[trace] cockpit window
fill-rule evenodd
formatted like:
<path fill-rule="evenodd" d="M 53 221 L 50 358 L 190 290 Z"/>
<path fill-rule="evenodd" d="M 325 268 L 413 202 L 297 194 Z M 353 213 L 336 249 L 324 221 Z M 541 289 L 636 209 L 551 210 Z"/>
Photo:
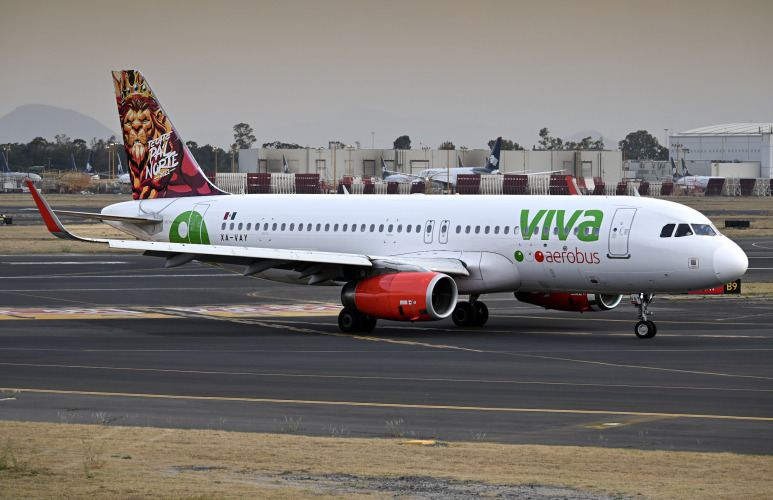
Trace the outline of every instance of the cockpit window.
<path fill-rule="evenodd" d="M 664 238 L 671 237 L 675 228 L 676 224 L 670 223 L 672 224 L 666 224 L 662 229 L 660 235 L 661 238 Z"/>
<path fill-rule="evenodd" d="M 693 229 L 696 235 L 713 236 L 717 235 L 712 226 L 708 224 L 692 224 Z"/>
<path fill-rule="evenodd" d="M 689 224 L 686 224 L 682 223 L 684 224 L 679 224 L 674 235 L 674 237 L 679 237 L 688 236 L 693 234 L 693 232 Z"/>

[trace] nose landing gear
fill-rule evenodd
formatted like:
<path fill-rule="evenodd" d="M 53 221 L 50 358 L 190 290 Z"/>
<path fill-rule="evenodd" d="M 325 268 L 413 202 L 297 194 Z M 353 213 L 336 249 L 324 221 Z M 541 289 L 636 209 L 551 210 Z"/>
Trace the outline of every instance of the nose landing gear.
<path fill-rule="evenodd" d="M 654 296 L 651 294 L 640 293 L 631 295 L 631 302 L 638 310 L 638 317 L 639 321 L 635 324 L 634 332 L 637 337 L 642 339 L 654 337 L 657 332 L 657 328 L 654 322 L 647 319 L 647 314 L 653 314 L 648 312 L 648 307 Z"/>

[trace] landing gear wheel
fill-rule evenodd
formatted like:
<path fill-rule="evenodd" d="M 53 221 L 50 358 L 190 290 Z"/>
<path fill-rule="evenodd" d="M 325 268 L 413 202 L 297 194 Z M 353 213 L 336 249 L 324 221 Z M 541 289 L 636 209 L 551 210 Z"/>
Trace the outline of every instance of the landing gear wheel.
<path fill-rule="evenodd" d="M 651 338 L 655 336 L 657 332 L 657 328 L 653 321 L 647 320 L 642 320 L 637 323 L 634 330 L 635 333 L 638 338 L 645 339 Z"/>
<path fill-rule="evenodd" d="M 359 313 L 343 308 L 339 314 L 338 319 L 339 329 L 345 333 L 350 333 L 354 332 L 358 330 L 359 322 Z"/>
<path fill-rule="evenodd" d="M 488 308 L 485 303 L 481 302 L 475 302 L 473 308 L 474 306 L 475 313 L 474 326 L 483 326 L 487 321 L 489 317 L 489 313 Z"/>
<path fill-rule="evenodd" d="M 469 302 L 464 301 L 457 304 L 452 314 L 452 320 L 457 326 L 464 327 L 472 325 L 475 320 L 475 310 Z"/>
<path fill-rule="evenodd" d="M 359 322 L 359 326 L 358 331 L 364 333 L 368 333 L 372 332 L 375 328 L 377 324 L 377 318 L 367 315 L 361 315 Z"/>

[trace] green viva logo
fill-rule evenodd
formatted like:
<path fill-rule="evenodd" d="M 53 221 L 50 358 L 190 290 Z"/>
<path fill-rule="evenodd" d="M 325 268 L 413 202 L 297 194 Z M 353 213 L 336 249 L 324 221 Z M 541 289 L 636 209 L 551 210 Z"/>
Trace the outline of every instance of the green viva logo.
<path fill-rule="evenodd" d="M 577 238 L 581 241 L 590 242 L 599 240 L 598 233 L 602 223 L 604 213 L 600 210 L 576 210 L 567 218 L 567 210 L 539 210 L 530 221 L 529 216 L 530 210 L 521 210 L 521 223 L 523 238 L 528 240 L 541 228 L 541 240 L 548 240 L 553 227 L 557 227 L 558 240 L 565 241 L 572 232 L 579 220 Z"/>
<path fill-rule="evenodd" d="M 187 211 L 177 216 L 173 222 L 169 231 L 169 241 L 175 243 L 210 244 L 208 233 L 202 215 L 195 211 Z"/>

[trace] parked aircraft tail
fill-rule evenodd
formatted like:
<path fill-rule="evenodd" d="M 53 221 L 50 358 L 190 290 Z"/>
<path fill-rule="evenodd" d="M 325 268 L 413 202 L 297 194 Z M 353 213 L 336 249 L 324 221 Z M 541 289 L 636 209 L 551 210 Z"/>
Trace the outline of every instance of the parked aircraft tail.
<path fill-rule="evenodd" d="M 87 165 L 84 171 L 84 173 L 91 175 L 97 174 L 94 168 L 93 167 L 93 151 L 90 151 L 89 156 L 87 161 Z"/>
<path fill-rule="evenodd" d="M 134 199 L 164 198 L 229 194 L 220 190 L 212 184 L 208 180 L 178 133 L 142 74 L 135 70 L 112 71 L 116 99 L 122 131 L 125 150 L 127 155 Z"/>
<path fill-rule="evenodd" d="M 282 172 L 286 174 L 290 174 L 292 173 L 289 168 L 288 165 L 285 155 L 282 156 L 284 171 Z"/>
<path fill-rule="evenodd" d="M 71 169 L 73 172 L 77 172 L 78 171 L 74 157 L 73 153 L 72 155 L 71 153 Z"/>
<path fill-rule="evenodd" d="M 382 175 L 382 179 L 386 180 L 387 178 L 390 174 L 386 168 L 385 162 L 383 158 L 383 156 L 381 156 L 381 165 Z"/>
<path fill-rule="evenodd" d="M 2 173 L 7 174 L 7 173 L 11 173 L 11 171 L 6 160 L 5 154 L 4 152 L 0 152 L 0 157 L 2 160 Z"/>
<path fill-rule="evenodd" d="M 464 167 L 463 164 L 461 157 L 457 155 L 458 164 L 458 168 L 462 168 Z"/>
<path fill-rule="evenodd" d="M 498 137 L 492 150 L 486 165 L 485 167 L 472 169 L 477 173 L 480 174 L 489 174 L 498 172 L 499 168 L 500 153 L 502 137 Z"/>
<path fill-rule="evenodd" d="M 117 175 L 120 176 L 124 174 L 123 168 L 122 166 L 121 159 L 120 155 L 116 153 L 117 161 Z"/>
<path fill-rule="evenodd" d="M 674 182 L 676 182 L 678 178 L 677 166 L 673 158 L 670 158 L 671 163 L 672 167 L 672 177 Z"/>
<path fill-rule="evenodd" d="M 687 168 L 686 163 L 684 158 L 682 158 L 681 161 L 682 161 L 683 175 L 685 177 L 693 176 L 693 174 L 689 173 L 688 169 Z"/>

